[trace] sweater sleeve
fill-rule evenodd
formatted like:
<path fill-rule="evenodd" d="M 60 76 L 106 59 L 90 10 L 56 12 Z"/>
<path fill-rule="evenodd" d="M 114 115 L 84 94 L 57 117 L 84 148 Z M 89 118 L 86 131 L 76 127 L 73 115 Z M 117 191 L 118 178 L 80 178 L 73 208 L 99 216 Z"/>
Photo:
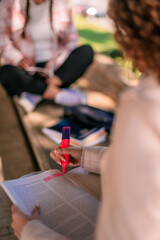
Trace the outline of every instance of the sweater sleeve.
<path fill-rule="evenodd" d="M 100 174 L 100 165 L 102 157 L 105 152 L 105 155 L 107 151 L 107 147 L 85 147 L 83 150 L 81 160 L 81 166 L 89 172 L 91 172 L 95 173 Z"/>
<path fill-rule="evenodd" d="M 12 9 L 13 1 L 8 1 L 2 0 L 0 3 L 0 49 L 1 55 L 4 59 L 6 63 L 10 64 L 17 65 L 19 61 L 23 58 L 23 54 L 14 46 L 12 41 L 11 38 L 11 25 L 12 13 Z"/>
<path fill-rule="evenodd" d="M 21 235 L 20 240 L 69 240 L 69 239 L 52 230 L 42 223 L 42 222 L 38 220 L 34 220 L 29 222 L 28 222 L 23 229 Z"/>
<path fill-rule="evenodd" d="M 158 81 L 155 83 L 148 84 L 146 78 L 138 88 L 128 90 L 121 98 L 114 125 L 114 130 L 112 133 L 112 145 L 109 152 L 109 161 L 105 162 L 105 154 L 102 163 L 102 181 L 101 179 L 103 196 L 102 201 L 97 228 L 96 240 L 107 239 L 111 240 L 115 239 L 122 240 L 126 240 L 130 239 L 135 240 L 155 240 L 160 239 L 160 168 L 160 123 L 159 125 L 160 113 L 159 109 L 160 101 L 160 89 Z"/>

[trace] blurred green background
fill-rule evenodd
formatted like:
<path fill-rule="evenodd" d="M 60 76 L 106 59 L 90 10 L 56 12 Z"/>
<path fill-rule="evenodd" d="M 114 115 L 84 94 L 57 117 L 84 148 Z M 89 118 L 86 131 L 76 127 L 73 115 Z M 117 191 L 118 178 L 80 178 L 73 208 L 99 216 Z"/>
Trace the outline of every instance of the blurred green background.
<path fill-rule="evenodd" d="M 72 16 L 74 17 L 74 22 L 78 30 L 80 43 L 84 44 L 88 44 L 91 45 L 95 52 L 99 53 L 104 54 L 111 57 L 115 60 L 117 64 L 134 72 L 137 73 L 137 71 L 129 60 L 124 58 L 121 51 L 120 51 L 119 47 L 114 38 L 113 34 L 105 28 L 96 23 L 89 20 L 84 16 L 76 14 L 76 15 Z"/>

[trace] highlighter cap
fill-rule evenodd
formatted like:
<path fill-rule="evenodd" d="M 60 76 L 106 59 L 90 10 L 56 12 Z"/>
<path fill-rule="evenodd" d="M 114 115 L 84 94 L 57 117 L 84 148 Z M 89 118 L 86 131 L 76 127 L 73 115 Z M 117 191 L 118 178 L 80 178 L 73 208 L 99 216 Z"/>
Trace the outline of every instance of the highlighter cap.
<path fill-rule="evenodd" d="M 68 125 L 67 127 L 63 127 L 62 132 L 62 139 L 70 139 L 70 129 L 71 129 Z"/>

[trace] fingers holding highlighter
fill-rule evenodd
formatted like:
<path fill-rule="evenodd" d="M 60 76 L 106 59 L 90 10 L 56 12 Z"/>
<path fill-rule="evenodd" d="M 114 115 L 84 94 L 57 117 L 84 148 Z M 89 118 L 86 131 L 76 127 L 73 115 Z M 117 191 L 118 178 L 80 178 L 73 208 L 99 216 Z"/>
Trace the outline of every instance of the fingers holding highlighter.
<path fill-rule="evenodd" d="M 67 166 L 69 167 L 80 166 L 80 161 L 82 153 L 82 148 L 80 147 L 70 147 L 61 149 L 61 147 L 59 146 L 51 152 L 50 155 L 54 161 L 55 160 L 58 164 L 62 165 L 61 164 L 62 161 L 66 161 L 65 157 L 64 159 L 64 154 L 68 154 L 69 156 L 69 161 Z"/>
<path fill-rule="evenodd" d="M 62 170 L 64 174 L 66 166 L 72 167 L 76 166 L 80 166 L 80 161 L 82 153 L 82 148 L 78 147 L 70 147 L 70 127 L 66 126 L 67 127 L 63 127 L 62 132 L 62 140 L 60 145 L 50 153 L 50 155 L 57 163 L 58 164 L 62 165 Z"/>

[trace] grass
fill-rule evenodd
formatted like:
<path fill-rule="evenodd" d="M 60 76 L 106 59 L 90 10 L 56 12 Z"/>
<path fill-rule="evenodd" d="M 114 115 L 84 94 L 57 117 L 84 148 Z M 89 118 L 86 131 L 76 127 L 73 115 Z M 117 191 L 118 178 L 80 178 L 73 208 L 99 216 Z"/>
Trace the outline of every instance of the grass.
<path fill-rule="evenodd" d="M 78 30 L 79 35 L 80 43 L 84 44 L 88 44 L 91 45 L 95 52 L 101 53 L 107 55 L 109 55 L 114 58 L 118 57 L 122 57 L 122 55 L 119 49 L 118 48 L 117 44 L 115 41 L 112 33 L 107 31 L 106 29 L 90 22 L 85 17 L 78 15 L 77 14 L 74 18 L 74 21 L 76 26 Z"/>
<path fill-rule="evenodd" d="M 137 74 L 139 74 L 132 64 L 129 60 L 123 58 L 122 54 L 116 42 L 115 42 L 113 34 L 97 24 L 91 22 L 86 19 L 88 18 L 79 15 L 75 15 L 74 18 L 74 22 L 78 30 L 80 43 L 84 44 L 88 44 L 91 45 L 95 52 L 107 55 L 113 58 L 117 63 L 119 65 L 129 70 L 133 71 Z"/>

